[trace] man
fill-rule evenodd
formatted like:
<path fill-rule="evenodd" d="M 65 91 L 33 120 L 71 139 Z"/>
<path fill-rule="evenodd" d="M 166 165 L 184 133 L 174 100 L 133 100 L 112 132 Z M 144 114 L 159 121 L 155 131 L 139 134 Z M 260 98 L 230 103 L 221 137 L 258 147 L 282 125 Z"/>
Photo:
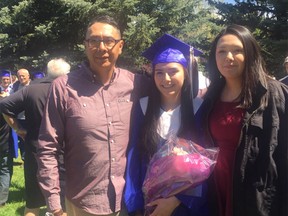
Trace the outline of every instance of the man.
<path fill-rule="evenodd" d="M 16 92 L 21 89 L 27 87 L 30 83 L 31 82 L 29 70 L 22 68 L 17 71 L 17 75 L 18 81 L 13 84 L 13 91 Z M 22 160 L 24 161 L 25 150 L 24 145 L 24 140 L 20 137 L 18 135 L 18 144 L 20 151 Z M 26 128 L 25 114 L 24 112 L 20 112 L 17 117 L 18 121 L 24 129 L 25 128 Z"/>
<path fill-rule="evenodd" d="M 22 68 L 17 71 L 17 76 L 18 80 L 13 86 L 14 92 L 16 92 L 18 90 L 22 89 L 22 88 L 27 86 L 29 85 L 31 80 L 30 77 L 29 71 L 26 69 Z"/>
<path fill-rule="evenodd" d="M 33 82 L 32 84 L 18 91 L 7 98 L 0 102 L 0 110 L 8 124 L 15 130 L 18 135 L 25 139 L 25 151 L 26 149 L 24 164 L 26 203 L 24 214 L 26 216 L 34 216 L 39 215 L 40 206 L 45 206 L 45 200 L 38 184 L 37 173 L 37 162 L 35 156 L 38 143 L 39 128 L 40 126 L 44 108 L 51 83 L 56 77 L 66 74 L 70 71 L 70 65 L 62 59 L 53 59 L 47 63 L 47 77 Z M 23 128 L 16 117 L 21 111 L 24 111 L 26 116 L 26 129 Z"/>
<path fill-rule="evenodd" d="M 283 64 L 284 68 L 285 71 L 287 75 L 279 80 L 280 81 L 287 85 L 288 85 L 288 55 L 285 59 Z"/>
<path fill-rule="evenodd" d="M 59 196 L 57 157 L 60 149 L 64 146 L 64 151 L 66 174 L 66 208 L 68 216 L 105 215 L 126 215 L 125 209 L 122 205 L 122 195 L 125 182 L 124 177 L 126 162 L 126 150 L 129 139 L 130 115 L 133 102 L 139 99 L 138 89 L 140 85 L 139 77 L 126 70 L 116 67 L 116 62 L 122 51 L 124 43 L 118 25 L 111 17 L 102 16 L 93 20 L 88 26 L 84 43 L 88 62 L 84 62 L 77 70 L 52 82 L 50 93 L 40 129 L 38 153 L 39 175 L 39 181 L 46 197 L 49 209 L 57 216 L 62 214 Z"/>

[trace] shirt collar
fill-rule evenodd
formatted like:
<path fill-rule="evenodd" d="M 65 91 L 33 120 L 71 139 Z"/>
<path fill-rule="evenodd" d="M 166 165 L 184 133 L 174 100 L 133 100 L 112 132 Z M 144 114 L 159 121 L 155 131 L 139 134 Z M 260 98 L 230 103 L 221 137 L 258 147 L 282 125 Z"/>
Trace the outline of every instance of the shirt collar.
<path fill-rule="evenodd" d="M 88 75 L 92 82 L 100 83 L 98 79 L 97 80 L 97 75 L 94 73 L 92 71 L 89 66 L 89 63 L 86 61 L 85 61 L 79 66 L 84 68 L 83 72 L 84 71 L 86 71 Z M 113 72 L 112 76 L 108 85 L 109 85 L 114 82 L 117 78 L 119 74 L 119 68 L 115 67 Z"/>

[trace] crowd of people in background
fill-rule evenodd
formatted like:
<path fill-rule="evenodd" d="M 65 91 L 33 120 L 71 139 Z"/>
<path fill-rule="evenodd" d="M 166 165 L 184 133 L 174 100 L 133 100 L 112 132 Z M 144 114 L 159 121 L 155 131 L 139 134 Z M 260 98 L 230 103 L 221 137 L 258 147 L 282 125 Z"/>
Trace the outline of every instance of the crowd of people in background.
<path fill-rule="evenodd" d="M 40 72 L 31 73 L 25 68 L 17 70 L 16 75 L 7 70 L 1 71 L 0 116 L 0 206 L 5 206 L 8 200 L 9 188 L 13 171 L 13 157 L 17 157 L 19 144 L 21 158 L 24 162 L 25 196 L 25 216 L 38 216 L 41 207 L 46 206 L 48 214 L 56 216 L 103 216 L 150 215 L 173 216 L 284 216 L 288 215 L 288 75 L 278 81 L 270 78 L 261 55 L 261 49 L 252 34 L 245 26 L 231 25 L 223 29 L 212 42 L 207 65 L 208 78 L 199 73 L 195 57 L 202 52 L 194 48 L 195 56 L 191 55 L 191 46 L 166 33 L 142 54 L 151 62 L 151 74 L 139 74 L 117 67 L 117 61 L 125 44 L 118 24 L 111 16 L 100 16 L 91 20 L 87 27 L 84 40 L 86 59 L 74 70 L 70 72 L 70 64 L 61 58 L 55 58 L 47 63 L 46 73 Z M 146 203 L 142 188 L 144 179 L 152 157 L 165 143 L 172 134 L 180 138 L 193 141 L 203 148 L 217 148 L 219 153 L 213 172 L 207 179 L 197 186 L 200 188 L 195 196 L 195 187 L 180 191 L 168 197 L 155 198 L 152 202 Z M 286 57 L 283 66 L 288 74 L 288 57 Z M 198 80 L 204 80 L 204 84 Z"/>
<path fill-rule="evenodd" d="M 0 106 L 0 110 L 9 126 L 16 132 L 18 136 L 25 144 L 25 155 L 22 156 L 24 163 L 25 194 L 26 205 L 25 206 L 24 215 L 28 216 L 39 215 L 40 207 L 45 206 L 45 200 L 40 189 L 37 178 L 37 172 L 38 168 L 35 156 L 38 142 L 39 129 L 50 85 L 53 80 L 59 76 L 66 74 L 70 72 L 70 66 L 64 59 L 53 59 L 47 63 L 47 76 L 37 80 L 33 80 L 33 84 L 28 86 L 28 82 L 30 83 L 28 71 L 23 69 L 18 71 L 18 77 L 20 81 L 19 86 L 23 87 L 5 99 Z M 25 114 L 25 125 L 19 118 L 19 114 Z M 61 164 L 61 169 L 64 170 L 63 162 L 63 158 L 58 160 Z M 63 173 L 60 179 L 63 183 Z M 61 200 L 64 204 L 64 199 Z"/>

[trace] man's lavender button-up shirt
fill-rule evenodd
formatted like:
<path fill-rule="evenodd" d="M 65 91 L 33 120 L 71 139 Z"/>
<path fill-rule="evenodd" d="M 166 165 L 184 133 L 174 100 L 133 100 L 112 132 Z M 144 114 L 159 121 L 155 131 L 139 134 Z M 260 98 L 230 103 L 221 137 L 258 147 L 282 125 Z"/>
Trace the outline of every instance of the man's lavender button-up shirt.
<path fill-rule="evenodd" d="M 39 174 L 39 181 L 47 199 L 49 210 L 61 209 L 60 203 L 59 190 L 60 192 L 57 162 L 57 155 L 61 148 L 64 148 L 66 173 L 66 197 L 75 205 L 88 212 L 95 214 L 108 214 L 121 209 L 122 198 L 122 194 L 125 183 L 124 176 L 126 161 L 126 150 L 129 140 L 130 117 L 133 104 L 136 101 L 142 96 L 140 90 L 140 82 L 133 73 L 119 68 L 115 68 L 113 80 L 109 84 L 105 85 L 100 84 L 93 78 L 92 73 L 84 63 L 78 70 L 64 76 L 59 77 L 52 83 L 40 130 L 38 154 Z"/>

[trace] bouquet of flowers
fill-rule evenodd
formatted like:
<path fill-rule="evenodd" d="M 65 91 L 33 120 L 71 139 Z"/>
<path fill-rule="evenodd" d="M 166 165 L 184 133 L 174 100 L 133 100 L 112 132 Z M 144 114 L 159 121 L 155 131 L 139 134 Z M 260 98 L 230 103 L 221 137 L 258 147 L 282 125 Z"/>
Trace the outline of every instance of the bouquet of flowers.
<path fill-rule="evenodd" d="M 192 142 L 192 141 L 179 138 L 173 136 L 167 140 L 161 148 L 155 153 L 150 162 L 148 168 L 143 185 L 142 189 L 145 196 L 145 202 L 148 203 L 159 198 L 166 198 L 177 194 L 182 193 L 188 189 L 194 188 L 199 185 L 209 177 L 216 163 L 219 149 L 215 148 L 206 149 Z"/>

